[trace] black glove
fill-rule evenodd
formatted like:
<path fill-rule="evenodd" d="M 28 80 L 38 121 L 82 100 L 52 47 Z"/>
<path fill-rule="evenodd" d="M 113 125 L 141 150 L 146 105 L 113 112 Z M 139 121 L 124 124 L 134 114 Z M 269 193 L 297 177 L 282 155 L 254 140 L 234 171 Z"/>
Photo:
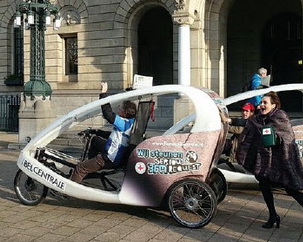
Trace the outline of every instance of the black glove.
<path fill-rule="evenodd" d="M 99 95 L 99 99 L 106 98 L 108 95 L 109 97 L 108 93 L 100 93 Z"/>
<path fill-rule="evenodd" d="M 89 133 L 92 134 L 96 134 L 98 132 L 96 131 L 98 130 L 93 129 L 89 130 Z"/>

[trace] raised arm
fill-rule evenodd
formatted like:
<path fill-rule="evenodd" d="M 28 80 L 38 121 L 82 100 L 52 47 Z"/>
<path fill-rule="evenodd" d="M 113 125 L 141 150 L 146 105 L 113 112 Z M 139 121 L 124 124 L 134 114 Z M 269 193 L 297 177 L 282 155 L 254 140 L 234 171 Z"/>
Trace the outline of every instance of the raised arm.
<path fill-rule="evenodd" d="M 112 110 L 111 105 L 108 103 L 101 106 L 103 116 L 109 123 L 113 124 L 115 120 L 116 115 Z M 101 92 L 99 96 L 100 99 L 108 96 L 107 92 L 108 86 L 106 82 L 101 82 Z"/>

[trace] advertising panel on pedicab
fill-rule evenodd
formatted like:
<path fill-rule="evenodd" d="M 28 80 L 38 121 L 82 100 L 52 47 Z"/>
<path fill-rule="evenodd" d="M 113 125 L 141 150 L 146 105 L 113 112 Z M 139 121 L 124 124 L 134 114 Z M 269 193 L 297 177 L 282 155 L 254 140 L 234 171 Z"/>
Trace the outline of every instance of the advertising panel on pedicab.
<path fill-rule="evenodd" d="M 186 177 L 194 177 L 204 182 L 206 179 L 213 164 L 213 156 L 216 149 L 220 131 L 213 131 L 211 132 L 203 132 L 187 134 L 178 134 L 167 136 L 160 136 L 151 138 L 138 145 L 129 158 L 125 177 L 121 192 L 122 197 L 124 193 L 128 194 L 135 190 L 139 196 L 143 206 L 153 206 L 160 203 L 168 188 L 175 182 Z M 138 200 L 135 196 L 134 198 L 138 203 Z"/>
<path fill-rule="evenodd" d="M 182 133 L 153 137 L 144 141 L 137 146 L 130 156 L 128 163 L 122 188 L 120 194 L 122 198 L 127 194 L 132 194 L 135 190 L 135 194 L 131 197 L 135 201 L 127 201 L 131 203 L 137 203 L 141 200 L 141 205 L 146 206 L 154 206 L 159 204 L 171 185 L 180 180 L 191 177 L 205 182 L 220 156 L 227 132 L 227 125 L 222 125 L 221 129 L 209 131 Z M 215 103 L 221 114 L 228 118 L 228 112 L 220 97 L 213 91 L 206 89 L 204 91 Z"/>

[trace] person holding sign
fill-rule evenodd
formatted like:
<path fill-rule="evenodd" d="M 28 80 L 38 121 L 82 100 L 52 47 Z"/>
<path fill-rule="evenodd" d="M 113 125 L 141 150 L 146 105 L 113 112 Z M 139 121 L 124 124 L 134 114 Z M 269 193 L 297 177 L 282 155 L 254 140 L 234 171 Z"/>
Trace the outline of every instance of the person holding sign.
<path fill-rule="evenodd" d="M 303 189 L 303 169 L 291 124 L 287 115 L 284 111 L 280 109 L 280 101 L 278 95 L 274 92 L 269 92 L 263 96 L 260 106 L 260 112 L 252 118 L 248 119 L 245 127 L 239 138 L 239 144 L 236 155 L 237 160 L 244 168 L 253 173 L 259 182 L 259 186 L 266 204 L 269 211 L 269 220 L 261 227 L 269 229 L 275 225 L 278 229 L 280 225 L 280 218 L 276 211 L 273 196 L 271 189 L 274 186 L 284 187 L 287 193 L 293 197 L 303 207 L 303 193 L 299 192 Z"/>
<path fill-rule="evenodd" d="M 267 75 L 267 69 L 263 68 L 258 69 L 257 73 L 255 73 L 252 77 L 250 85 L 250 90 L 256 90 L 264 87 L 262 84 L 262 79 L 266 77 Z M 248 102 L 253 104 L 255 107 L 256 108 L 258 107 L 261 101 L 262 97 L 262 95 L 258 95 L 260 96 L 256 96 L 249 99 Z"/>

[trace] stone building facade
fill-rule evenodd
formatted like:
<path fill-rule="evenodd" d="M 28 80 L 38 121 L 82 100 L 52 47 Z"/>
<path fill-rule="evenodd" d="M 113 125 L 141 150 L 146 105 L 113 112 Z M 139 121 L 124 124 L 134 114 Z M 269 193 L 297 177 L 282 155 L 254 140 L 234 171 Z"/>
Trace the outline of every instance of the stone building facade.
<path fill-rule="evenodd" d="M 135 74 L 154 76 L 154 85 L 169 84 L 179 84 L 210 88 L 223 97 L 240 92 L 243 85 L 259 67 L 265 66 L 273 77 L 273 84 L 302 82 L 302 0 L 176 0 L 59 0 L 50 2 L 58 6 L 62 25 L 60 29 L 47 28 L 45 33 L 46 69 L 46 78 L 53 91 L 51 96 L 52 108 L 56 117 L 61 115 L 74 108 L 98 98 L 99 81 L 108 81 L 111 92 L 120 92 L 131 85 Z M 21 0 L 0 0 L 0 93 L 23 93 L 23 85 L 10 85 L 8 79 L 16 74 L 16 68 L 21 68 L 25 83 L 29 80 L 30 54 L 30 33 L 24 28 L 22 47 L 16 48 L 14 17 Z M 289 106 L 294 107 L 295 111 L 302 110 L 302 102 L 296 94 L 288 98 L 296 98 Z M 21 55 L 17 52 L 22 50 L 21 67 L 15 64 Z M 165 101 L 163 101 L 163 110 L 157 112 L 165 118 Z M 172 122 L 171 113 L 165 122 Z"/>

